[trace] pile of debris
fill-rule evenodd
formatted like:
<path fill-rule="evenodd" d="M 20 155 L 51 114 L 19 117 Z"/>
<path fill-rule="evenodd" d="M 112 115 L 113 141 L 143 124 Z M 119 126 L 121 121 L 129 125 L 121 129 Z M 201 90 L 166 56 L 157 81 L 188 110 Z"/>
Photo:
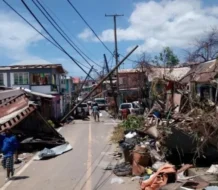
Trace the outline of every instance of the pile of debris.
<path fill-rule="evenodd" d="M 185 106 L 180 106 L 185 111 L 178 110 L 177 106 L 166 108 L 167 103 L 159 100 L 157 100 L 150 111 L 143 116 L 145 117 L 130 116 L 117 127 L 114 132 L 113 139 L 114 141 L 118 141 L 123 153 L 124 163 L 117 164 L 113 171 L 118 176 L 137 176 L 131 179 L 140 179 L 141 189 L 152 190 L 163 188 L 168 184 L 171 183 L 177 184 L 177 188 L 182 187 L 189 189 L 202 189 L 214 183 L 211 182 L 199 177 L 199 175 L 186 176 L 185 174 L 189 171 L 189 168 L 208 167 L 212 165 L 212 169 L 205 171 L 204 176 L 209 173 L 218 173 L 218 169 L 214 172 L 210 172 L 213 170 L 218 159 L 218 119 L 216 116 L 215 107 L 207 104 L 204 110 L 200 105 L 189 103 L 189 108 L 184 109 Z"/>

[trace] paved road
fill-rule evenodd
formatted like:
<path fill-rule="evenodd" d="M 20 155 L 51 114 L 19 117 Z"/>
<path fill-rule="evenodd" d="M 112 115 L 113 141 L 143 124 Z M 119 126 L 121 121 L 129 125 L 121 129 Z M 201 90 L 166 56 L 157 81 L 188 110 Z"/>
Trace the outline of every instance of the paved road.
<path fill-rule="evenodd" d="M 43 161 L 32 161 L 17 173 L 19 174 L 18 179 L 5 184 L 0 190 L 8 189 L 9 190 L 60 190 L 94 190 L 101 189 L 105 190 L 110 189 L 125 189 L 127 190 L 138 189 L 138 185 L 136 183 L 132 183 L 129 178 L 124 179 L 125 183 L 120 185 L 118 184 L 111 184 L 111 179 L 115 176 L 109 171 L 102 170 L 111 162 L 116 162 L 109 154 L 115 147 L 109 143 L 110 135 L 115 125 L 113 120 L 108 117 L 106 112 L 104 112 L 100 123 L 92 121 L 94 120 L 86 121 L 76 120 L 74 124 L 70 124 L 62 128 L 60 132 L 72 146 L 73 150 L 55 158 Z"/>

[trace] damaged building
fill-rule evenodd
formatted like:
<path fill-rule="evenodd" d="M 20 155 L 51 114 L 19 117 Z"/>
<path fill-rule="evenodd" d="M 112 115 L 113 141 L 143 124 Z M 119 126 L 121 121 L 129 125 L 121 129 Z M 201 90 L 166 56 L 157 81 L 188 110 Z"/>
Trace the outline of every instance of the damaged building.
<path fill-rule="evenodd" d="M 40 64 L 40 62 L 37 64 L 25 64 L 21 62 L 15 65 L 7 66 L 0 66 L 0 86 L 8 87 L 13 88 L 19 88 L 28 89 L 34 92 L 36 92 L 54 96 L 54 98 L 49 102 L 45 103 L 46 99 L 42 99 L 38 98 L 38 102 L 43 102 L 43 104 L 47 104 L 51 107 L 47 112 L 46 117 L 58 120 L 58 119 L 62 117 L 70 106 L 72 97 L 72 91 L 71 89 L 73 84 L 71 78 L 67 79 L 67 72 L 61 64 L 52 64 L 48 62 L 47 64 Z"/>
<path fill-rule="evenodd" d="M 20 151 L 27 151 L 40 150 L 45 147 L 49 148 L 64 144 L 65 143 L 65 139 L 49 124 L 40 111 L 40 105 L 38 105 L 34 102 L 29 99 L 31 97 L 23 90 L 17 89 L 13 89 L 1 88 L 0 93 L 0 126 L 1 130 L 8 128 L 12 130 L 13 134 L 15 134 L 21 144 Z M 31 96 L 37 96 L 40 94 L 36 93 L 36 94 L 32 93 Z"/>

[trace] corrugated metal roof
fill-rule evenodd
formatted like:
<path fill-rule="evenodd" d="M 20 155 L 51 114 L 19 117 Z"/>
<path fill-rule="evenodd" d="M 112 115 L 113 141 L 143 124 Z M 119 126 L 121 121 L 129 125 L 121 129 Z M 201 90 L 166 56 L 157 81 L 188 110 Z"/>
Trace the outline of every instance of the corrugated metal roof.
<path fill-rule="evenodd" d="M 208 82 L 214 79 L 214 78 L 218 73 L 218 61 L 216 60 L 212 60 L 207 62 L 201 63 L 192 68 L 181 81 L 182 83 L 186 83 L 190 81 L 197 82 Z"/>
<path fill-rule="evenodd" d="M 22 118 L 22 120 L 24 116 L 28 116 L 27 115 L 26 109 L 27 111 L 29 107 L 30 109 L 30 105 L 33 105 L 32 102 L 29 102 L 27 106 L 23 107 L 23 108 L 13 112 L 14 113 L 12 113 L 0 118 L 0 124 L 2 125 L 9 121 L 13 119 L 25 111 L 25 113 Z M 35 108 L 34 105 L 33 108 Z"/>
<path fill-rule="evenodd" d="M 28 99 L 23 95 L 18 97 L 17 97 L 13 99 L 9 99 L 9 101 L 2 102 L 0 106 L 0 118 L 10 114 L 28 105 Z"/>
<path fill-rule="evenodd" d="M 33 105 L 33 102 L 29 101 L 25 95 L 24 91 L 20 90 L 6 90 L 0 92 L 0 129 L 2 130 L 6 128 L 12 128 L 25 118 L 36 109 L 35 105 Z"/>
<path fill-rule="evenodd" d="M 35 92 L 30 90 L 24 89 L 25 92 L 29 94 L 32 94 L 33 95 L 42 97 L 47 98 L 55 98 L 55 96 L 49 95 L 43 93 Z"/>
<path fill-rule="evenodd" d="M 19 89 L 13 89 L 11 90 L 6 90 L 0 91 L 0 101 L 6 99 L 11 99 L 12 97 L 16 97 L 20 95 L 24 94 L 24 91 L 23 91 Z"/>
<path fill-rule="evenodd" d="M 140 71 L 140 69 L 122 69 L 117 72 L 119 73 L 134 73 L 138 71 Z"/>
<path fill-rule="evenodd" d="M 18 65 L 4 66 L 0 66 L 0 70 L 10 70 L 25 69 L 35 69 L 48 68 L 52 68 L 57 70 L 61 73 L 66 73 L 67 71 L 63 68 L 62 64 L 42 64 L 38 63 L 40 64 L 28 64 Z"/>
<path fill-rule="evenodd" d="M 145 73 L 148 75 L 148 80 L 151 81 L 156 78 L 162 78 L 164 77 L 169 79 L 170 80 L 179 80 L 183 77 L 190 71 L 190 67 L 176 67 L 172 68 L 154 67 L 149 67 L 149 72 Z M 120 74 L 127 73 L 133 73 L 140 72 L 140 69 L 124 69 L 119 71 Z M 144 69 L 146 69 L 145 67 Z"/>

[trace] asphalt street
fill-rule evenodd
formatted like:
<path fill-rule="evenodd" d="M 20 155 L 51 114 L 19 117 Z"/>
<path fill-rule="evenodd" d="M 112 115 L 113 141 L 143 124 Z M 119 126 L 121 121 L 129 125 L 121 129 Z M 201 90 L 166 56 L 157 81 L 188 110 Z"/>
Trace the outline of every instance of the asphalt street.
<path fill-rule="evenodd" d="M 0 188 L 0 190 L 41 190 L 81 190 L 114 189 L 112 190 L 121 189 L 130 190 L 139 188 L 137 182 L 133 182 L 128 178 L 121 178 L 125 181 L 122 185 L 117 183 L 111 184 L 111 180 L 116 177 L 109 171 L 103 169 L 109 165 L 118 162 L 110 155 L 114 150 L 114 145 L 110 143 L 110 136 L 113 130 L 113 127 L 116 126 L 116 122 L 108 116 L 106 112 L 104 112 L 100 122 L 96 122 L 91 118 L 87 121 L 77 120 L 73 123 L 61 128 L 60 132 L 72 146 L 74 149 L 64 154 L 52 159 L 40 161 L 35 161 L 31 160 L 17 172 L 15 180 L 10 181 Z"/>

